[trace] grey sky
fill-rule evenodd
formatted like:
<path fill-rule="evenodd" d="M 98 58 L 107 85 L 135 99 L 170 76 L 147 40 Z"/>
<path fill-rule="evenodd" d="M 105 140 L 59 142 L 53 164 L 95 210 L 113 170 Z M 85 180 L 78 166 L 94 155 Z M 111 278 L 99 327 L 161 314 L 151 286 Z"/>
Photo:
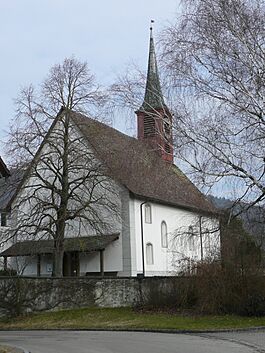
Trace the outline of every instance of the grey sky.
<path fill-rule="evenodd" d="M 13 98 L 15 98 L 20 88 L 30 83 L 37 84 L 45 77 L 50 67 L 55 64 L 72 55 L 83 61 L 87 61 L 91 71 L 95 73 L 100 83 L 110 83 L 117 73 L 121 72 L 128 62 L 134 61 L 144 67 L 147 61 L 148 41 L 148 31 L 150 19 L 155 19 L 155 32 L 159 32 L 167 23 L 173 20 L 178 10 L 179 0 L 93 0 L 8 0 L 0 0 L 0 33 L 1 55 L 0 76 L 1 80 L 0 91 L 0 138 L 4 137 L 4 130 L 8 128 L 8 123 L 14 114 Z"/>

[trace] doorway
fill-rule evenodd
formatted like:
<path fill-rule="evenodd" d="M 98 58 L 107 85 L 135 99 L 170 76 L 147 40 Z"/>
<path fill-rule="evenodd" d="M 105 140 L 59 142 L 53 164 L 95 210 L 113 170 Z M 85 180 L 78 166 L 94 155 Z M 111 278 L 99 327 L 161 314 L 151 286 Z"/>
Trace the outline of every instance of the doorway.
<path fill-rule="evenodd" d="M 63 276 L 69 276 L 73 277 L 81 275 L 80 274 L 80 269 L 79 256 L 79 252 L 66 252 L 64 253 L 63 262 Z"/>

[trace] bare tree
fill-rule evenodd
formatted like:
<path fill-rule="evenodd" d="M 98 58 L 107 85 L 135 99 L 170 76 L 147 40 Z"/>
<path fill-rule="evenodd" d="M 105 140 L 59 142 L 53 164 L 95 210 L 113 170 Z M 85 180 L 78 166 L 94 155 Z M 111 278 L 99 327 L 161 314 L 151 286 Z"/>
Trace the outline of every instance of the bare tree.
<path fill-rule="evenodd" d="M 196 269 L 198 265 L 210 260 L 213 261 L 220 260 L 220 225 L 216 218 L 204 217 L 199 215 L 192 217 L 188 224 L 181 227 L 177 227 L 171 234 L 172 239 L 171 244 L 172 250 L 174 250 L 175 255 L 173 258 L 173 265 L 177 268 L 179 272 L 183 271 L 186 272 L 188 268 L 192 272 L 196 273 Z"/>
<path fill-rule="evenodd" d="M 12 237 L 18 240 L 41 239 L 54 239 L 54 259 L 53 274 L 61 277 L 63 270 L 64 240 L 67 235 L 98 234 L 112 230 L 113 226 L 118 218 L 119 203 L 117 190 L 112 182 L 106 175 L 106 169 L 96 157 L 95 152 L 79 129 L 78 123 L 70 117 L 76 114 L 72 110 L 88 113 L 93 116 L 101 109 L 106 101 L 106 96 L 95 83 L 93 77 L 89 72 L 86 64 L 71 58 L 64 61 L 62 65 L 57 65 L 52 68 L 48 77 L 41 86 L 40 94 L 36 96 L 32 87 L 23 90 L 16 102 L 17 106 L 17 115 L 10 133 L 9 151 L 14 159 L 16 155 L 19 165 L 30 162 L 26 170 L 18 192 L 12 206 L 12 223 L 5 236 L 5 240 Z M 55 119 L 55 112 L 62 106 Z"/>
<path fill-rule="evenodd" d="M 264 83 L 265 61 L 265 49 L 264 45 L 265 35 L 264 23 L 265 7 L 264 1 L 260 0 L 251 1 L 245 0 L 195 0 L 185 2 L 183 15 L 176 24 L 168 27 L 164 32 L 162 38 L 164 64 L 176 98 L 175 109 L 175 140 L 177 155 L 189 165 L 195 179 L 200 185 L 210 187 L 219 183 L 227 182 L 227 189 L 231 192 L 233 184 L 237 199 L 247 201 L 246 207 L 263 203 L 265 196 L 265 134 L 264 103 L 265 87 Z"/>
<path fill-rule="evenodd" d="M 102 119 L 106 118 L 105 111 L 108 101 L 109 102 L 107 93 L 97 84 L 94 76 L 90 71 L 86 62 L 81 62 L 75 58 L 71 57 L 64 60 L 62 64 L 57 64 L 52 67 L 47 77 L 36 89 L 31 85 L 22 88 L 18 96 L 15 100 L 16 114 L 11 123 L 6 146 L 6 154 L 9 159 L 9 165 L 13 166 L 27 164 L 34 156 L 55 117 L 61 108 L 61 107 L 85 114 L 96 119 Z"/>
<path fill-rule="evenodd" d="M 246 202 L 245 208 L 264 203 L 265 191 L 265 142 L 264 100 L 265 88 L 264 81 L 265 63 L 264 46 L 265 34 L 264 23 L 265 5 L 263 0 L 183 0 L 182 16 L 177 19 L 176 23 L 169 26 L 162 32 L 160 42 L 163 70 L 160 69 L 163 85 L 163 90 L 169 107 L 174 116 L 173 123 L 175 154 L 180 164 L 195 182 L 199 186 L 208 192 L 212 187 L 225 189 L 231 198 Z M 143 75 L 139 69 L 130 68 L 125 75 L 119 77 L 113 88 L 118 105 L 139 109 L 143 96 Z M 142 92 L 140 101 L 139 92 Z"/>

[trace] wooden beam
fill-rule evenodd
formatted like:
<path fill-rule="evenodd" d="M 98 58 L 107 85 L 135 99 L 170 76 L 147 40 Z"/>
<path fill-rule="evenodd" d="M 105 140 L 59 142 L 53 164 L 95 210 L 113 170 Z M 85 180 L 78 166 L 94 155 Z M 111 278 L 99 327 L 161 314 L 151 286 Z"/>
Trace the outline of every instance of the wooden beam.
<path fill-rule="evenodd" d="M 41 255 L 39 254 L 37 254 L 37 276 L 40 277 L 41 273 Z"/>
<path fill-rule="evenodd" d="M 104 276 L 104 250 L 100 250 L 100 274 L 103 278 Z"/>

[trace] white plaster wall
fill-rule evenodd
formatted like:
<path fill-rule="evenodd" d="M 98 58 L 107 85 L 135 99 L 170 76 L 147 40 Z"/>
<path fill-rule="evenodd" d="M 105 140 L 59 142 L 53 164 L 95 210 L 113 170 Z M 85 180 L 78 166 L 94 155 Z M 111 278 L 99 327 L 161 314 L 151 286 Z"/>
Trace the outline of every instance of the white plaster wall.
<path fill-rule="evenodd" d="M 18 222 L 34 222 L 34 219 L 31 219 L 31 210 L 37 202 L 29 194 L 33 194 L 35 186 L 40 184 L 40 180 L 33 176 L 25 182 L 24 188 L 19 193 L 13 206 L 12 217 L 12 222 L 13 230 L 16 230 Z M 120 211 L 121 205 L 120 194 L 121 188 L 115 182 L 110 179 L 105 178 L 104 185 L 104 194 L 107 195 L 108 191 L 106 185 L 114 191 L 109 191 L 109 196 L 104 197 L 111 199 L 117 206 L 117 212 L 106 208 L 102 205 L 100 209 L 101 219 L 105 221 L 107 225 L 104 234 L 117 233 L 121 233 L 122 221 L 120 217 Z M 104 253 L 105 261 L 105 268 L 109 271 L 122 271 L 122 237 L 109 246 Z M 81 223 L 80 219 L 69 221 L 66 226 L 65 237 L 81 237 L 98 234 L 85 219 Z M 81 273 L 98 271 L 99 265 L 99 260 L 96 256 L 81 254 L 80 259 Z M 93 153 L 90 147 L 80 134 L 78 129 L 73 126 L 71 132 L 76 143 L 80 143 L 84 157 L 86 153 Z M 33 236 L 28 232 L 19 233 L 13 238 L 13 242 L 31 239 L 47 239 L 48 235 L 43 232 Z M 36 257 L 26 261 L 28 263 L 23 273 L 25 275 L 36 275 L 37 267 Z M 51 264 L 51 259 L 43 257 L 41 264 L 41 273 L 48 276 L 50 273 L 47 269 L 47 264 Z M 24 267 L 25 259 L 21 257 L 16 260 L 9 260 L 13 267 L 18 269 L 21 273 L 20 267 Z M 45 180 L 50 180 L 49 170 L 43 164 L 40 158 L 40 169 Z M 50 153 L 50 144 L 45 144 L 41 153 L 45 154 Z M 43 188 L 42 190 L 48 194 L 43 196 L 49 197 L 49 192 Z M 86 196 L 81 189 L 82 197 Z M 52 157 L 52 152 L 50 156 Z"/>
<path fill-rule="evenodd" d="M 9 266 L 17 271 L 18 274 L 25 276 L 37 276 L 37 256 L 22 256 L 20 257 L 13 257 L 9 258 Z M 52 256 L 51 254 L 49 255 L 41 255 L 41 276 L 45 276 L 45 277 L 53 275 L 52 274 Z"/>
<path fill-rule="evenodd" d="M 18 222 L 23 223 L 32 222 L 36 222 L 36 217 L 34 220 L 31 211 L 35 205 L 39 203 L 39 199 L 51 199 L 50 191 L 45 187 L 40 187 L 42 181 L 33 175 L 25 182 L 23 187 L 17 196 L 13 206 L 14 211 L 12 213 L 13 225 L 15 229 Z M 104 194 L 105 203 L 109 200 L 116 204 L 118 212 L 103 206 L 95 204 L 94 206 L 101 214 L 101 218 L 106 224 L 106 233 L 111 233 L 120 232 L 121 228 L 121 219 L 118 218 L 120 214 L 119 210 L 121 206 L 119 194 L 120 190 L 119 186 L 112 179 L 104 177 L 104 180 L 95 187 L 94 195 L 100 195 Z M 66 222 L 65 237 L 96 235 L 95 229 L 92 228 L 90 223 L 86 219 L 85 213 L 83 218 Z M 86 163 L 85 158 L 86 155 L 93 155 L 94 153 L 86 140 L 75 126 L 71 125 L 70 130 L 71 140 L 76 145 L 72 152 L 73 156 L 68 157 L 74 160 L 78 157 L 74 156 L 79 148 L 81 152 L 79 164 Z M 58 155 L 52 151 L 53 144 L 45 143 L 42 149 L 37 167 L 44 180 L 49 180 L 52 184 L 54 181 L 54 175 L 43 162 L 41 156 L 49 156 L 56 166 Z M 69 172 L 69 181 L 75 180 L 87 174 L 90 165 L 87 161 L 86 169 L 80 168 L 80 175 L 76 175 L 76 171 Z M 55 133 L 50 135 L 49 138 L 55 144 L 59 142 L 58 137 L 60 133 L 60 122 L 54 128 Z M 17 241 L 32 239 L 31 231 L 18 232 Z M 87 189 L 81 187 L 77 189 L 76 193 L 80 193 L 85 200 L 87 195 Z M 96 168 L 97 163 L 100 163 L 95 156 L 92 161 L 93 166 L 91 167 Z M 35 238 L 47 238 L 43 232 L 37 235 L 33 234 Z M 49 225 L 50 220 L 48 218 L 43 221 L 42 226 Z M 55 211 L 52 209 L 44 212 L 55 215 Z M 38 193 L 42 194 L 35 199 L 32 195 L 38 195 Z M 74 170 L 75 160 L 71 166 Z M 69 209 L 74 203 L 73 199 Z"/>
<path fill-rule="evenodd" d="M 122 271 L 122 239 L 120 238 L 112 243 L 105 249 L 104 254 L 104 270 L 110 272 L 117 272 Z M 99 252 L 95 252 L 93 253 L 80 253 L 80 275 L 84 275 L 88 272 L 100 272 L 100 259 Z"/>
<path fill-rule="evenodd" d="M 143 209 L 144 253 L 145 259 L 145 272 L 146 276 L 161 275 L 173 275 L 180 271 L 183 264 L 184 258 L 191 259 L 195 261 L 201 260 L 201 244 L 198 229 L 195 232 L 194 238 L 194 243 L 190 244 L 188 233 L 189 226 L 198 227 L 198 214 L 174 207 L 155 203 L 150 203 L 152 211 L 152 224 L 144 223 L 144 205 Z M 135 222 L 133 228 L 131 241 L 132 257 L 132 275 L 135 276 L 139 273 L 142 273 L 142 249 L 140 219 L 140 206 L 143 201 L 131 199 L 130 204 L 131 213 L 134 213 Z M 213 245 L 215 249 L 220 250 L 220 245 L 218 220 L 203 217 L 203 226 L 216 231 L 211 235 L 210 246 L 210 250 L 206 245 L 205 239 L 202 240 L 203 245 L 204 257 L 210 255 Z M 168 232 L 168 248 L 162 248 L 161 239 L 161 225 L 162 221 L 166 221 Z M 154 265 L 146 265 L 146 244 L 150 242 L 153 246 L 154 258 Z"/>

